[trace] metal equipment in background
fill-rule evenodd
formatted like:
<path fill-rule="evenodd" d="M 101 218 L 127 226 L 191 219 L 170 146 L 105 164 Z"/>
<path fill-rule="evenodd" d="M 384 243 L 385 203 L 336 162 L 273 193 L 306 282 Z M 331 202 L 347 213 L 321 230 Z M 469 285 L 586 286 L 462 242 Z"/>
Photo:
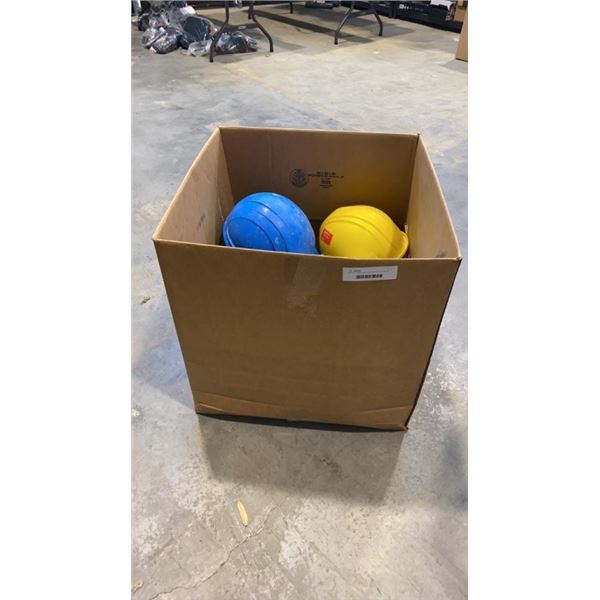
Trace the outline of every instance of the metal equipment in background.
<path fill-rule="evenodd" d="M 391 18 L 396 19 L 400 19 L 456 32 L 460 32 L 463 23 L 454 20 L 457 4 L 457 0 L 434 0 L 382 2 L 375 3 L 378 12 Z M 358 6 L 364 6 L 368 2 L 356 2 Z M 349 4 L 345 2 L 342 4 Z"/>

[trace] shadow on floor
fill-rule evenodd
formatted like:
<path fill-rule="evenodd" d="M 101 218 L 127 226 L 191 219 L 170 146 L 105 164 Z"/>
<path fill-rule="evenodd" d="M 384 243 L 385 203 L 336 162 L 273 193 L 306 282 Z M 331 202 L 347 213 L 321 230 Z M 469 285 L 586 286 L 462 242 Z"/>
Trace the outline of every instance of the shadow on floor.
<path fill-rule="evenodd" d="M 333 45 L 335 30 L 328 27 L 324 27 L 315 23 L 309 21 L 299 20 L 291 16 L 287 16 L 255 9 L 256 16 L 260 19 L 264 18 L 270 20 L 285 24 L 296 28 L 310 31 L 314 33 L 321 33 L 331 36 Z M 374 40 L 349 33 L 344 26 L 340 35 L 340 41 L 344 39 L 358 43 L 370 43 Z M 358 24 L 353 18 L 351 25 L 357 26 Z M 375 37 L 377 37 L 377 28 L 375 32 Z M 341 20 L 341 15 L 337 21 Z M 375 22 L 375 28 L 378 24 Z M 385 34 L 385 26 L 384 28 L 384 36 Z"/>
<path fill-rule="evenodd" d="M 401 431 L 387 431 L 312 423 L 290 423 L 285 421 L 236 417 L 213 417 L 198 415 L 198 428 L 204 448 L 204 453 L 216 478 L 242 485 L 258 486 L 285 493 L 300 492 L 307 496 L 316 494 L 376 504 L 384 498 L 397 463 L 404 435 Z"/>
<path fill-rule="evenodd" d="M 466 74 L 468 73 L 468 63 L 454 58 L 448 62 L 443 65 L 444 67 L 454 71 Z"/>

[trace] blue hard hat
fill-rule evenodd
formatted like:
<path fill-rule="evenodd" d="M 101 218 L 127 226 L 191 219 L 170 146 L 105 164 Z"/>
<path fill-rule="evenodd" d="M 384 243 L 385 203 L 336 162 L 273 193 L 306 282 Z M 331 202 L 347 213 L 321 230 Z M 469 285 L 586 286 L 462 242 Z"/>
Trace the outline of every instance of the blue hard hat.
<path fill-rule="evenodd" d="M 261 192 L 249 195 L 238 202 L 226 218 L 223 229 L 223 239 L 226 246 L 241 248 L 298 253 L 317 254 L 315 236 L 313 229 L 306 215 L 294 202 L 279 194 L 268 192 Z"/>

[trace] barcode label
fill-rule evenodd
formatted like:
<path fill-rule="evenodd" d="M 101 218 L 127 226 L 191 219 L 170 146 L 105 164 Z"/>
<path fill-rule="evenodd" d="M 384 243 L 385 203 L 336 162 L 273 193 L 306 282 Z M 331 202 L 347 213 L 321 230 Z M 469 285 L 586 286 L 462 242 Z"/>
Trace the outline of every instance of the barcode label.
<path fill-rule="evenodd" d="M 384 280 L 393 280 L 397 279 L 398 266 L 382 266 L 380 267 L 363 267 L 357 268 L 344 266 L 342 276 L 343 281 L 361 281 Z"/>

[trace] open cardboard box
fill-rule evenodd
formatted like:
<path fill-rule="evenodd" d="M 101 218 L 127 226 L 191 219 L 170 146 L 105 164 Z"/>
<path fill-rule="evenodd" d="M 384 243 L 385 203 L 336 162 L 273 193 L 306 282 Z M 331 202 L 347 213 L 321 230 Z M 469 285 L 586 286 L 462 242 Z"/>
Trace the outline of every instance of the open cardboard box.
<path fill-rule="evenodd" d="M 258 128 L 220 127 L 213 133 L 196 158 L 153 236 L 197 411 L 201 413 L 227 414 L 398 429 L 405 429 L 416 404 L 442 318 L 461 259 L 459 246 L 437 177 L 420 134 L 397 134 Z M 228 248 L 219 245 L 223 221 L 238 200 L 258 191 L 274 191 L 290 198 L 303 209 L 316 227 L 336 207 L 354 204 L 371 204 L 387 212 L 410 236 L 409 258 L 377 260 L 352 259 Z M 384 274 L 379 280 L 356 278 L 366 267 Z"/>
<path fill-rule="evenodd" d="M 463 23 L 455 57 L 456 59 L 468 62 L 468 10 L 465 9 Z"/>
<path fill-rule="evenodd" d="M 459 0 L 456 2 L 455 13 L 453 20 L 457 22 L 464 22 L 466 14 L 467 8 L 467 0 Z"/>

